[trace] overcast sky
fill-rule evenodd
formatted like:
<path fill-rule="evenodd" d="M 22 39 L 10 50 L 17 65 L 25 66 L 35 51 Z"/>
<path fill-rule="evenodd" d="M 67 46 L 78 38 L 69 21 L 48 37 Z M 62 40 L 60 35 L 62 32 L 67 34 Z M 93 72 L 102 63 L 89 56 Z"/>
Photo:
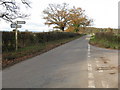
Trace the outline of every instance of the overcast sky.
<path fill-rule="evenodd" d="M 43 15 L 42 11 L 49 5 L 47 4 L 54 3 L 59 4 L 64 3 L 68 3 L 69 5 L 69 7 L 76 6 L 76 7 L 80 7 L 86 11 L 87 16 L 93 19 L 94 21 L 93 27 L 103 28 L 107 28 L 109 27 L 114 28 L 118 28 L 118 4 L 119 0 L 29 0 L 32 2 L 31 5 L 32 8 L 31 9 L 27 9 L 27 13 L 29 13 L 32 15 L 28 18 L 23 20 L 27 21 L 26 22 L 26 24 L 21 26 L 23 27 L 19 29 L 19 30 L 23 31 L 27 29 L 27 30 L 32 31 L 48 31 L 52 29 L 52 27 L 45 26 L 44 23 L 45 21 L 42 19 Z M 9 31 L 13 30 L 10 28 L 10 23 L 4 21 L 0 21 L 0 31 L 5 30 L 11 30 Z M 24 10 L 23 8 L 22 10 Z M 19 18 L 18 20 L 20 20 Z"/>

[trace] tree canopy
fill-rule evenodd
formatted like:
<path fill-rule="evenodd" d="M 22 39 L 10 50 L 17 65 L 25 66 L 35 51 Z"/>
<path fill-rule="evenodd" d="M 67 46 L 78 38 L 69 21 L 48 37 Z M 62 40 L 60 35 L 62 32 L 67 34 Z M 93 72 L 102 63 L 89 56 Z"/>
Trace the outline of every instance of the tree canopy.
<path fill-rule="evenodd" d="M 81 10 L 83 9 L 78 7 L 79 8 L 72 7 L 74 8 L 70 9 L 70 14 L 69 12 L 70 19 L 70 23 L 69 23 L 71 28 L 72 27 L 73 27 L 76 33 L 77 32 L 79 31 L 79 27 L 85 27 L 91 25 L 92 21 L 91 19 L 87 18 L 87 16 L 85 14 L 85 10 Z"/>
<path fill-rule="evenodd" d="M 66 27 L 69 20 L 68 21 L 69 13 L 67 8 L 68 6 L 68 4 L 64 3 L 62 5 L 58 4 L 49 4 L 49 8 L 48 6 L 47 9 L 46 9 L 42 12 L 47 15 L 43 17 L 45 18 L 43 19 L 47 19 L 46 20 L 45 24 L 50 25 L 55 24 L 53 25 L 57 25 L 53 28 L 58 28 L 62 30 L 63 32 L 65 28 Z"/>
<path fill-rule="evenodd" d="M 49 4 L 49 6 L 43 11 L 44 15 L 44 17 L 42 17 L 46 20 L 45 24 L 50 26 L 51 25 L 57 25 L 53 28 L 57 28 L 63 31 L 66 29 L 64 28 L 73 27 L 74 27 L 75 31 L 77 32 L 79 27 L 83 27 L 88 26 L 91 24 L 92 20 L 88 18 L 87 17 L 85 14 L 85 10 L 82 10 L 82 8 L 74 8 L 76 7 L 70 8 L 69 9 L 68 4 L 64 3 L 62 4 Z"/>

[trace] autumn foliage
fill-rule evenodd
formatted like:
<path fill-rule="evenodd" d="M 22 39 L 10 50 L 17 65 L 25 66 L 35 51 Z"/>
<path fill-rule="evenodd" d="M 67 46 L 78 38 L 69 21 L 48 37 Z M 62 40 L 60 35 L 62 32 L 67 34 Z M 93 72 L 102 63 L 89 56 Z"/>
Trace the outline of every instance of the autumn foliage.
<path fill-rule="evenodd" d="M 67 28 L 70 30 L 71 28 L 71 30 L 74 29 L 76 33 L 77 32 L 79 31 L 79 27 L 85 27 L 91 25 L 92 20 L 88 18 L 85 14 L 85 10 L 82 10 L 84 9 L 77 7 L 79 8 L 74 7 L 72 8 L 68 8 L 68 4 L 64 3 L 62 4 L 49 4 L 49 6 L 43 11 L 44 15 L 44 17 L 42 17 L 46 20 L 45 24 L 49 26 L 52 25 L 54 25 L 53 29 L 54 28 L 55 28 L 59 29 L 63 31 Z"/>

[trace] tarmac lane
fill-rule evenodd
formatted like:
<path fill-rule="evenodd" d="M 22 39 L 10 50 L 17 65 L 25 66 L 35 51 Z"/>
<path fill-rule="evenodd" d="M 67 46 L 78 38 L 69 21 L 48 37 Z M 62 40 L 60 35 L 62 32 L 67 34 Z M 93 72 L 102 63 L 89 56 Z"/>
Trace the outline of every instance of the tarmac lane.
<path fill-rule="evenodd" d="M 87 35 L 80 38 L 63 45 L 49 51 L 45 53 L 29 59 L 21 62 L 15 65 L 10 67 L 3 70 L 2 75 L 2 87 L 5 88 L 117 88 L 118 78 L 117 73 L 115 68 L 117 63 L 117 60 L 116 51 L 111 51 L 92 46 L 88 44 L 90 36 L 88 35 Z M 111 65 L 112 70 L 116 72 L 111 72 L 108 70 L 103 70 L 103 68 L 106 69 L 110 69 L 108 68 L 104 68 L 103 66 L 104 64 L 107 66 Z M 113 78 L 111 82 L 111 84 L 108 78 Z M 105 63 L 103 62 L 107 62 L 107 64 Z"/>

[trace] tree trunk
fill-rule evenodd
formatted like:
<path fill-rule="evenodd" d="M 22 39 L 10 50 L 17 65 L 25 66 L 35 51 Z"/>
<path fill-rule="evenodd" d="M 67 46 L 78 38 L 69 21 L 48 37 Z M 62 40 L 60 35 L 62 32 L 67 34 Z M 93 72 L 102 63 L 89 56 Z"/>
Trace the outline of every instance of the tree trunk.
<path fill-rule="evenodd" d="M 64 33 L 64 28 L 66 27 L 61 27 L 61 29 Z"/>

